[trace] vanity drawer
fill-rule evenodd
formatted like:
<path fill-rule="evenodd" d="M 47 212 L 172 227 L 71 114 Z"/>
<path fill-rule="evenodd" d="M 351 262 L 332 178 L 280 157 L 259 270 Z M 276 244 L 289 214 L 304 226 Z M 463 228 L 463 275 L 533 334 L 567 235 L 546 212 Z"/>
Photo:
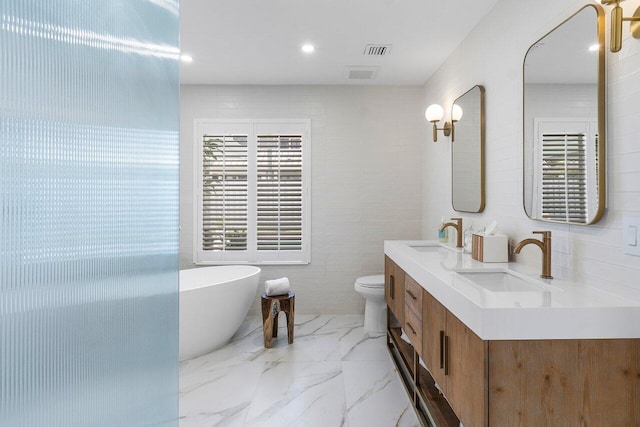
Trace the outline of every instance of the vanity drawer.
<path fill-rule="evenodd" d="M 412 278 L 408 274 L 405 277 L 405 293 L 404 300 L 406 305 L 412 310 L 416 313 L 422 313 L 422 296 L 423 290 L 421 286 Z"/>
<path fill-rule="evenodd" d="M 405 306 L 405 315 L 404 330 L 418 353 L 421 353 L 422 349 L 422 299 L 423 289 L 415 280 L 408 275 L 405 275 L 405 292 L 404 296 Z"/>
<path fill-rule="evenodd" d="M 422 353 L 422 323 L 421 316 L 415 313 L 415 311 L 409 308 L 407 303 L 405 313 L 405 317 L 404 330 L 406 334 L 409 338 L 414 347 L 418 353 Z"/>

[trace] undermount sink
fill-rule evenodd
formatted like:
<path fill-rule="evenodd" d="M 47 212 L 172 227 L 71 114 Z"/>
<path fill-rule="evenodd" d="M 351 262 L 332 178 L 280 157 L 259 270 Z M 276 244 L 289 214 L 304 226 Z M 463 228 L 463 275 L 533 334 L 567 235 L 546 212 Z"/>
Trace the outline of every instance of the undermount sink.
<path fill-rule="evenodd" d="M 446 245 L 437 241 L 424 241 L 416 244 L 409 245 L 409 247 L 419 252 L 437 252 L 442 248 L 450 250 L 456 252 L 460 252 L 463 248 L 457 248 Z"/>
<path fill-rule="evenodd" d="M 440 246 L 409 246 L 413 249 L 419 252 L 427 252 L 438 251 L 440 248 Z"/>
<path fill-rule="evenodd" d="M 473 270 L 457 270 L 456 273 L 462 281 L 476 287 L 481 305 L 489 307 L 536 307 L 551 306 L 552 291 L 559 289 L 539 280 L 524 276 L 507 269 L 477 269 Z"/>
<path fill-rule="evenodd" d="M 470 281 L 475 283 L 485 289 L 492 292 L 516 292 L 539 291 L 543 291 L 547 290 L 542 282 L 539 284 L 531 279 L 521 277 L 508 270 L 484 270 L 465 271 L 461 270 L 455 272 Z"/>

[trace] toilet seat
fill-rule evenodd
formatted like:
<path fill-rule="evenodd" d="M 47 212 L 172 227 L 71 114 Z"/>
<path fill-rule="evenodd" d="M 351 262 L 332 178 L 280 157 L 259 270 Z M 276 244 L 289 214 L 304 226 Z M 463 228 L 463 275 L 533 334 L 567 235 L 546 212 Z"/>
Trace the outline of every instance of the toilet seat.
<path fill-rule="evenodd" d="M 356 279 L 356 284 L 361 287 L 366 288 L 384 288 L 385 280 L 384 275 L 376 275 L 366 276 L 360 277 Z"/>

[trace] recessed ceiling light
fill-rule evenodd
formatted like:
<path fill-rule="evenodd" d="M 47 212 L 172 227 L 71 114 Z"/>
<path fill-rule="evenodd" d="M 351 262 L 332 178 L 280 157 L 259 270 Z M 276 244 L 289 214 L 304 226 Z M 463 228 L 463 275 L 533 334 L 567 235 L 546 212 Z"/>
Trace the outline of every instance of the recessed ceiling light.
<path fill-rule="evenodd" d="M 189 63 L 193 62 L 193 57 L 187 54 L 182 54 L 180 57 L 180 59 L 182 62 Z"/>
<path fill-rule="evenodd" d="M 589 47 L 589 51 L 598 51 L 600 49 L 600 45 L 598 44 L 594 44 Z"/>
<path fill-rule="evenodd" d="M 306 44 L 302 46 L 302 51 L 306 53 L 312 53 L 315 49 L 313 45 L 309 44 Z"/>

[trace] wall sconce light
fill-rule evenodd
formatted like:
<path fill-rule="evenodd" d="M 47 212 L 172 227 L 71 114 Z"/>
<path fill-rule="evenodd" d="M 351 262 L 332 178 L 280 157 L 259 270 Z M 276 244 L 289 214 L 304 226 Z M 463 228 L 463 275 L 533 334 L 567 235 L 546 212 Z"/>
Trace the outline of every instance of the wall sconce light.
<path fill-rule="evenodd" d="M 640 39 L 640 6 L 636 9 L 632 17 L 623 17 L 623 10 L 619 5 L 620 2 L 625 0 L 601 0 L 602 5 L 609 5 L 616 4 L 611 13 L 610 48 L 611 52 L 617 52 L 621 50 L 622 44 L 622 21 L 631 21 L 630 29 L 632 36 L 637 39 Z"/>
<path fill-rule="evenodd" d="M 432 104 L 426 109 L 425 114 L 426 119 L 433 124 L 433 141 L 437 143 L 437 131 L 442 129 L 444 136 L 448 136 L 451 134 L 451 130 L 452 126 L 450 122 L 445 122 L 444 127 L 439 129 L 436 124 L 443 118 L 444 114 L 444 110 L 440 105 L 436 104 Z"/>
<path fill-rule="evenodd" d="M 454 141 L 454 123 L 461 119 L 463 112 L 462 108 L 455 103 L 452 108 L 451 122 L 445 122 L 444 127 L 438 129 L 437 124 L 444 116 L 444 110 L 439 104 L 432 104 L 425 110 L 425 117 L 429 122 L 433 123 L 433 141 L 437 143 L 437 131 L 442 129 L 444 136 L 451 136 Z"/>

